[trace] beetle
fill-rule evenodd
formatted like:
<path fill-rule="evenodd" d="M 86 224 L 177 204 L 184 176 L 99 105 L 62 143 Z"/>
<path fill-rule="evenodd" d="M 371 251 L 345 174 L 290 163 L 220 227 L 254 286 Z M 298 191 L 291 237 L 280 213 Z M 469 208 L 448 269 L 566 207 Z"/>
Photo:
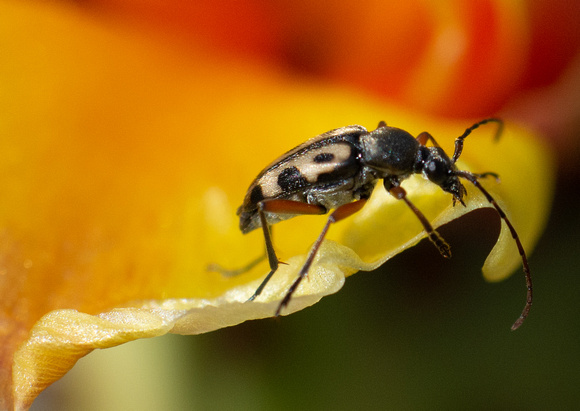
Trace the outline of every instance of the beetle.
<path fill-rule="evenodd" d="M 429 132 L 422 132 L 416 138 L 403 129 L 389 126 L 382 120 L 374 131 L 368 131 L 362 126 L 354 125 L 331 130 L 309 140 L 284 154 L 261 171 L 251 184 L 243 201 L 237 212 L 240 230 L 245 234 L 261 227 L 265 238 L 266 253 L 242 269 L 229 271 L 212 264 L 212 270 L 231 275 L 247 271 L 267 257 L 271 270 L 248 301 L 254 300 L 263 290 L 281 263 L 278 259 L 272 243 L 271 225 L 299 215 L 326 214 L 332 210 L 323 229 L 311 248 L 304 264 L 276 310 L 276 317 L 289 303 L 293 294 L 309 270 L 330 226 L 346 218 L 360 210 L 369 198 L 378 180 L 383 180 L 384 189 L 395 198 L 404 202 L 419 219 L 429 239 L 446 259 L 451 257 L 450 247 L 416 206 L 409 200 L 401 182 L 413 174 L 420 174 L 452 196 L 453 206 L 458 202 L 465 206 L 466 190 L 460 179 L 467 180 L 481 191 L 507 225 L 516 244 L 522 260 L 527 289 L 526 302 L 523 311 L 510 329 L 516 330 L 528 316 L 533 300 L 532 281 L 527 257 L 517 232 L 503 210 L 485 188 L 479 183 L 480 178 L 493 177 L 499 182 L 498 175 L 492 172 L 476 173 L 458 169 L 456 163 L 462 153 L 464 140 L 474 130 L 487 123 L 498 123 L 496 141 L 502 133 L 504 124 L 500 118 L 487 118 L 472 125 L 460 136 L 456 138 L 453 156 L 449 157 Z"/>

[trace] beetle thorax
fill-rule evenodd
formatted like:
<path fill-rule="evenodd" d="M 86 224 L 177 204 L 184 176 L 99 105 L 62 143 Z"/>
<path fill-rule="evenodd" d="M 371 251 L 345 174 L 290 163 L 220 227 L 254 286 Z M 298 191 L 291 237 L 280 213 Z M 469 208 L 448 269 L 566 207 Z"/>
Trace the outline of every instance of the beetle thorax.
<path fill-rule="evenodd" d="M 415 171 L 418 152 L 420 145 L 418 141 L 409 133 L 401 129 L 390 127 L 381 127 L 365 135 L 361 136 L 362 158 L 364 165 L 376 171 L 379 178 L 384 178 L 390 176 L 399 176 L 411 174 Z"/>

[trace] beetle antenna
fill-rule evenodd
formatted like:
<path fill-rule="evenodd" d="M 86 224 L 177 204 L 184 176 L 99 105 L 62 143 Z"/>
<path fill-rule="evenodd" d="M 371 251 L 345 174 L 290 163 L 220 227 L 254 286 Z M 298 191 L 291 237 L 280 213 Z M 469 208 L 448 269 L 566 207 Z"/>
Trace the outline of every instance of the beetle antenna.
<path fill-rule="evenodd" d="M 471 183 L 481 191 L 489 202 L 490 202 L 507 225 L 516 244 L 522 260 L 527 289 L 526 303 L 520 316 L 511 327 L 512 331 L 520 327 L 528 315 L 532 305 L 533 299 L 533 294 L 532 279 L 526 254 L 518 234 L 505 213 L 488 191 L 482 186 L 478 180 L 478 175 L 476 175 L 466 171 L 457 171 L 456 175 L 470 181 Z"/>
<path fill-rule="evenodd" d="M 466 129 L 464 133 L 455 140 L 455 150 L 452 159 L 453 165 L 458 160 L 462 152 L 463 148 L 463 141 L 472 131 L 476 129 L 480 126 L 488 123 L 493 122 L 498 124 L 498 128 L 495 137 L 495 141 L 499 140 L 504 128 L 504 123 L 502 119 L 496 118 L 489 118 L 478 122 L 474 124 L 470 127 Z"/>

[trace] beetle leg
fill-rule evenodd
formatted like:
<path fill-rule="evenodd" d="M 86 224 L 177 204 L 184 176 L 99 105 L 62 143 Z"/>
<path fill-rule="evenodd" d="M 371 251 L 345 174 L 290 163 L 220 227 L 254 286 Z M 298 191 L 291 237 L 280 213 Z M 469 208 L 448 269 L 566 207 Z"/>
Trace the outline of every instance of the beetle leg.
<path fill-rule="evenodd" d="M 207 266 L 207 270 L 211 272 L 217 272 L 226 277 L 234 277 L 251 270 L 260 263 L 267 257 L 267 253 L 264 253 L 254 260 L 253 260 L 245 266 L 235 269 L 227 269 L 216 263 L 212 263 Z"/>
<path fill-rule="evenodd" d="M 227 269 L 216 263 L 212 263 L 207 266 L 207 270 L 211 272 L 217 272 L 224 276 L 229 277 L 234 277 L 249 271 L 263 261 L 268 257 L 269 257 L 269 253 L 267 251 L 261 255 L 244 266 L 236 269 Z M 272 227 L 268 227 L 269 229 L 268 235 L 270 238 L 270 243 L 272 243 Z M 285 264 L 284 262 L 278 261 L 279 265 L 280 263 Z M 253 295 L 252 299 L 256 297 Z"/>
<path fill-rule="evenodd" d="M 527 290 L 526 301 L 524 308 L 519 318 L 514 323 L 511 328 L 513 331 L 519 328 L 527 317 L 531 308 L 533 301 L 533 287 L 531 274 L 526 254 L 520 239 L 514 227 L 503 210 L 491 195 L 481 184 L 478 180 L 481 176 L 491 175 L 496 176 L 492 173 L 475 174 L 465 171 L 458 171 L 457 175 L 470 181 L 475 187 L 479 189 L 489 202 L 493 205 L 501 219 L 505 222 L 517 246 L 522 261 Z"/>
<path fill-rule="evenodd" d="M 314 214 L 324 214 L 328 211 L 322 206 L 289 200 L 266 200 L 258 203 L 258 213 L 263 231 L 266 248 L 266 255 L 268 259 L 270 267 L 270 271 L 251 297 L 247 301 L 252 301 L 259 296 L 271 278 L 277 270 L 280 263 L 274 249 L 269 225 L 267 221 L 265 213 L 268 212 L 280 214 L 298 214 L 303 215 Z"/>
<path fill-rule="evenodd" d="M 498 183 L 500 182 L 500 178 L 498 174 L 493 172 L 486 172 L 482 173 L 471 173 L 478 178 L 485 178 L 490 176 L 494 178 Z"/>
<path fill-rule="evenodd" d="M 427 132 L 421 132 L 416 138 L 416 139 L 422 146 L 426 145 L 428 141 L 431 141 L 435 147 L 440 147 L 439 145 L 431 134 Z"/>
<path fill-rule="evenodd" d="M 451 254 L 450 247 L 440 234 L 433 228 L 427 219 L 422 213 L 407 197 L 406 192 L 403 188 L 389 180 L 385 179 L 384 184 L 385 188 L 391 195 L 397 199 L 402 200 L 408 205 L 418 218 L 422 224 L 430 240 L 438 249 L 441 255 L 446 258 L 450 258 Z"/>
<path fill-rule="evenodd" d="M 350 216 L 360 210 L 365 204 L 367 200 L 365 198 L 354 202 L 345 204 L 339 207 L 332 213 L 330 215 L 323 229 L 310 251 L 305 262 L 298 275 L 298 277 L 290 287 L 274 315 L 279 316 L 282 309 L 288 305 L 294 292 L 295 292 L 303 278 L 306 276 L 323 241 L 331 224 L 335 223 Z"/>

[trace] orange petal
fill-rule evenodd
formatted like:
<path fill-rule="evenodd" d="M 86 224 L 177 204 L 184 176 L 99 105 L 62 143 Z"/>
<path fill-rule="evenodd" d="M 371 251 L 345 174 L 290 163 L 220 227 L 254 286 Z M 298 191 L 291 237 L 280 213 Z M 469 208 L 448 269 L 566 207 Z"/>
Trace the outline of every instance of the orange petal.
<path fill-rule="evenodd" d="M 0 77 L 8 98 L 0 99 L 1 133 L 0 190 L 6 200 L 0 204 L 1 281 L 1 408 L 27 408 L 40 391 L 63 374 L 81 357 L 94 349 L 170 332 L 193 334 L 271 315 L 305 258 L 305 254 L 325 220 L 318 216 L 286 221 L 276 244 L 286 265 L 282 267 L 257 302 L 245 304 L 265 272 L 264 265 L 236 278 L 226 278 L 205 269 L 212 261 L 237 267 L 260 253 L 264 243 L 258 231 L 244 237 L 238 232 L 235 211 L 250 181 L 272 158 L 309 137 L 335 127 L 359 122 L 372 129 L 380 118 L 417 134 L 427 127 L 448 150 L 465 125 L 439 123 L 375 103 L 345 91 L 297 82 L 260 68 L 214 58 L 191 47 L 186 51 L 170 42 L 148 39 L 145 33 L 94 19 L 78 11 L 53 4 L 0 3 L 0 47 L 8 64 L 0 66 Z M 491 148 L 490 139 L 470 137 L 463 157 L 466 167 L 500 172 L 507 185 L 487 184 L 512 216 L 527 247 L 535 241 L 547 214 L 551 174 L 549 156 L 527 132 L 511 128 L 504 142 Z M 348 274 L 380 263 L 388 249 L 367 253 L 366 238 L 356 241 L 357 226 L 345 222 L 333 229 L 310 273 L 310 280 L 302 285 L 286 313 L 298 310 L 339 289 Z M 440 222 L 462 208 L 449 209 L 449 198 L 425 185 L 412 194 L 429 218 Z M 402 244 L 411 244 L 423 235 L 415 219 L 405 216 L 409 223 L 391 236 Z M 380 190 L 364 218 L 390 219 L 398 213 L 387 201 L 383 210 Z M 525 160 L 514 160 L 514 148 L 521 145 Z M 501 262 L 499 278 L 507 274 L 509 262 Z M 537 177 L 533 191 L 526 186 L 529 176 Z M 375 232 L 369 240 L 380 241 L 384 234 Z M 511 243 L 502 236 L 499 250 Z"/>

